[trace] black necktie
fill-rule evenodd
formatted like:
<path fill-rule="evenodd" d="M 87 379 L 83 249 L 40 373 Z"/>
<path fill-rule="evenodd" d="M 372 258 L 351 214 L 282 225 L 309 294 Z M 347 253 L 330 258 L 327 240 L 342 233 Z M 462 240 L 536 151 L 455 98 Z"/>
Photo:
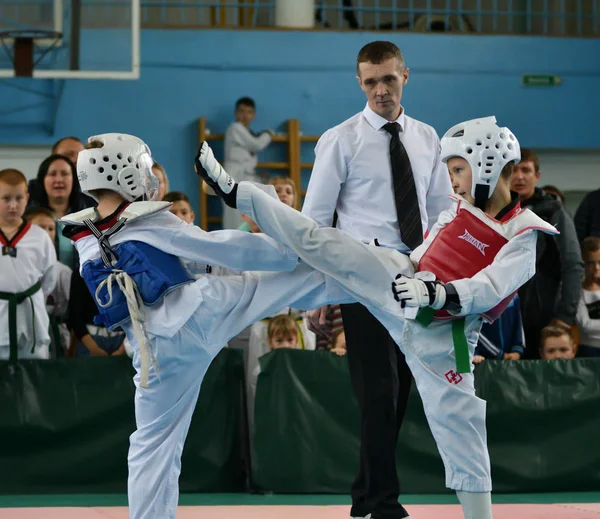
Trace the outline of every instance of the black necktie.
<path fill-rule="evenodd" d="M 403 243 L 413 250 L 423 242 L 423 232 L 416 188 L 409 157 L 404 146 L 400 140 L 399 135 L 400 125 L 395 122 L 385 124 L 383 128 L 391 135 L 390 146 L 390 154 L 392 175 L 397 216 Z"/>

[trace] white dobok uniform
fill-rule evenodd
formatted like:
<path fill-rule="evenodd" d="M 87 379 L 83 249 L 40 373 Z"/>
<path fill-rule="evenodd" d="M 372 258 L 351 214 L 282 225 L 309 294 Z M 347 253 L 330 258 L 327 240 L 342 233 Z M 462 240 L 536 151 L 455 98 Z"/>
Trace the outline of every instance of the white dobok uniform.
<path fill-rule="evenodd" d="M 523 210 L 515 201 L 500 220 L 494 219 L 456 195 L 451 208 L 443 212 L 423 243 L 409 257 L 394 250 L 364 244 L 345 232 L 331 228 L 319 228 L 313 220 L 273 199 L 252 183 L 243 182 L 238 185 L 237 208 L 252 218 L 264 232 L 291 249 L 304 262 L 332 278 L 383 323 L 405 355 L 423 401 L 426 416 L 445 466 L 447 487 L 458 491 L 491 492 L 490 462 L 487 447 L 485 420 L 485 402 L 475 396 L 473 371 L 458 373 L 451 321 L 464 316 L 462 327 L 468 348 L 469 368 L 474 353 L 483 319 L 494 320 L 520 286 L 533 276 L 535 271 L 537 231 L 556 234 L 557 230 L 527 209 Z M 392 293 L 392 282 L 398 274 L 452 282 L 460 298 L 461 312 L 455 315 L 439 311 L 427 328 L 414 320 L 414 309 L 403 310 Z"/>
<path fill-rule="evenodd" d="M 306 265 L 299 265 L 295 254 L 268 236 L 233 230 L 208 233 L 197 227 L 189 225 L 168 211 L 171 204 L 164 202 L 138 202 L 124 205 L 110 217 L 98 221 L 94 208 L 64 217 L 62 221 L 70 225 L 65 231 L 74 242 L 80 257 L 82 276 L 101 256 L 100 240 L 82 222 L 90 219 L 99 231 L 105 232 L 123 219 L 126 225 L 109 237 L 110 247 L 118 251 L 121 244 L 143 244 L 177 259 L 240 270 L 287 271 L 283 272 L 248 272 L 234 276 L 201 275 L 165 293 L 155 305 L 143 305 L 145 327 L 158 372 L 152 362 L 144 374 L 141 348 L 131 320 L 121 325 L 134 351 L 133 362 L 136 372 L 135 412 L 137 429 L 130 437 L 128 488 L 130 519 L 174 519 L 178 500 L 178 480 L 181 468 L 181 453 L 204 376 L 211 362 L 228 340 L 253 323 L 288 306 L 310 309 L 329 303 L 331 297 L 349 302 L 353 299 L 335 286 L 329 287 L 324 275 Z M 115 282 L 112 291 L 120 291 Z M 275 190 L 271 187 L 270 193 L 276 198 Z"/>
<path fill-rule="evenodd" d="M 37 226 L 26 221 L 11 240 L 6 240 L 5 235 L 0 236 L 2 251 L 0 258 L 0 359 L 10 359 L 10 342 L 11 330 L 16 340 L 16 350 L 12 360 L 32 358 L 45 359 L 49 358 L 50 337 L 49 332 L 49 319 L 45 304 L 47 296 L 54 290 L 56 282 L 56 255 L 54 245 L 46 232 Z M 14 306 L 15 317 L 11 326 L 10 306 Z"/>

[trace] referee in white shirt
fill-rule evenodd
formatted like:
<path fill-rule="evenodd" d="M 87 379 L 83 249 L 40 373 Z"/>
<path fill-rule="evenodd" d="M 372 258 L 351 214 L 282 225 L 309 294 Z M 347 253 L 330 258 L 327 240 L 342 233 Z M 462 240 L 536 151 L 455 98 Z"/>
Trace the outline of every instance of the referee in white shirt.
<path fill-rule="evenodd" d="M 451 183 L 446 167 L 440 162 L 438 136 L 433 128 L 406 115 L 401 104 L 402 93 L 409 74 L 400 49 L 392 42 L 376 41 L 363 46 L 357 57 L 357 79 L 368 100 L 364 110 L 323 134 L 315 148 L 316 159 L 302 211 L 323 226 L 331 226 L 337 212 L 337 227 L 368 243 L 376 239 L 379 245 L 408 253 L 421 243 L 426 232 L 436 221 L 440 212 L 450 206 Z M 400 489 L 395 460 L 395 450 L 399 431 L 405 412 L 411 384 L 411 375 L 403 355 L 382 325 L 360 304 L 342 305 L 342 310 L 351 380 L 361 413 L 361 437 L 360 468 L 353 484 L 351 517 L 363 517 L 373 519 L 402 519 L 409 516 L 398 500 Z M 325 308 L 309 313 L 313 330 L 317 332 L 325 321 Z"/>

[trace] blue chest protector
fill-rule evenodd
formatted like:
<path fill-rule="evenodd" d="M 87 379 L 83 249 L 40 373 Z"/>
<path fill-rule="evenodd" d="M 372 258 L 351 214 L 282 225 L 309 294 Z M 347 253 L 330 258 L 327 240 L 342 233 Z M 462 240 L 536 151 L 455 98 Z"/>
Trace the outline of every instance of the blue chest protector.
<path fill-rule="evenodd" d="M 95 323 L 106 327 L 112 330 L 128 321 L 130 317 L 125 296 L 116 285 L 112 290 L 112 303 L 104 309 L 97 301 L 95 295 L 98 287 L 115 270 L 120 270 L 127 273 L 135 283 L 145 305 L 151 306 L 159 303 L 166 294 L 183 285 L 194 281 L 194 278 L 184 266 L 179 258 L 169 254 L 143 242 L 133 241 L 128 241 L 113 247 L 114 254 L 117 258 L 116 264 L 107 267 L 100 258 L 88 261 L 82 266 L 82 276 L 98 307 L 99 313 L 94 319 Z M 98 297 L 103 305 L 110 300 L 106 283 L 99 292 Z"/>

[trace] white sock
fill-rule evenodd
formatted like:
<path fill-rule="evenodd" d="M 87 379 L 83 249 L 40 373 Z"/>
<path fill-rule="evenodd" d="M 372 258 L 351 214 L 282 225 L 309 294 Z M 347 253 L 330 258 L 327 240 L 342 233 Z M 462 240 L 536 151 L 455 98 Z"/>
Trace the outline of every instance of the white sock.
<path fill-rule="evenodd" d="M 465 519 L 493 519 L 492 511 L 491 492 L 486 492 L 479 493 L 473 492 L 457 491 L 456 494 L 462 506 Z"/>

